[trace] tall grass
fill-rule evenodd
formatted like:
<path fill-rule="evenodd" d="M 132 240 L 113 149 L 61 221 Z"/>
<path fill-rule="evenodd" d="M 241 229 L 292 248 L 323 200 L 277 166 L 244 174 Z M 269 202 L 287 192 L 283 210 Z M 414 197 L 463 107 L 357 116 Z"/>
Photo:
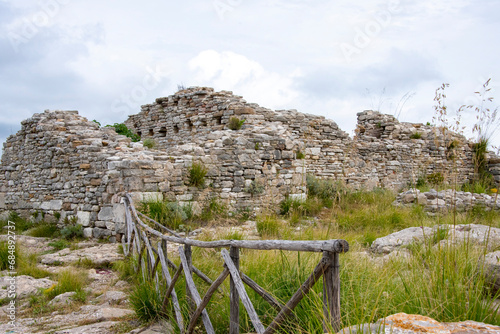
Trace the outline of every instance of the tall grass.
<path fill-rule="evenodd" d="M 79 270 L 74 270 L 68 269 L 58 273 L 57 279 L 58 283 L 50 288 L 45 290 L 44 291 L 44 295 L 50 299 L 51 299 L 60 294 L 73 291 L 81 294 L 83 290 L 87 283 L 88 278 L 86 272 Z"/>
<path fill-rule="evenodd" d="M 317 224 L 303 227 L 299 230 L 290 222 L 293 202 L 288 213 L 283 216 L 269 213 L 257 217 L 257 229 L 263 238 L 274 239 L 297 239 L 301 240 L 342 238 L 350 241 L 351 251 L 340 256 L 341 266 L 341 320 L 344 327 L 375 321 L 380 318 L 400 312 L 430 316 L 439 321 L 453 321 L 472 320 L 500 325 L 500 316 L 495 312 L 491 294 L 484 271 L 480 264 L 487 249 L 467 244 L 450 245 L 444 242 L 449 232 L 444 228 L 440 229 L 424 243 L 408 246 L 412 256 L 383 260 L 363 255 L 366 249 L 376 238 L 410 226 L 433 226 L 437 224 L 464 224 L 477 223 L 500 227 L 499 213 L 477 207 L 470 211 L 453 215 L 430 217 L 418 206 L 411 208 L 399 208 L 392 205 L 396 195 L 389 191 L 377 189 L 370 192 L 357 191 L 345 192 L 335 200 L 332 208 L 322 209 L 317 218 Z M 286 303 L 308 276 L 321 257 L 318 253 L 240 250 L 240 269 L 268 291 L 280 302 Z M 323 333 L 322 283 L 321 279 L 295 309 L 292 317 L 283 324 L 281 333 Z M 228 332 L 229 306 L 229 278 L 211 300 L 207 310 L 217 333 Z M 193 247 L 193 264 L 213 279 L 224 269 L 219 250 Z M 136 290 L 137 303 L 136 309 L 140 307 L 142 299 L 147 299 L 147 310 L 138 310 L 145 321 L 149 317 L 174 317 L 173 309 L 170 303 L 165 314 L 157 311 L 158 297 L 148 295 L 156 289 L 151 281 Z M 267 326 L 278 313 L 250 289 L 246 289 L 263 324 Z M 191 310 L 185 292 L 185 282 L 182 277 L 177 284 L 176 289 L 185 318 Z M 240 307 L 240 332 L 255 332 L 245 310 Z M 209 287 L 194 274 L 195 282 L 202 296 Z M 223 238 L 236 239 L 241 236 L 226 234 Z M 173 258 L 173 262 L 179 263 L 179 259 Z"/>

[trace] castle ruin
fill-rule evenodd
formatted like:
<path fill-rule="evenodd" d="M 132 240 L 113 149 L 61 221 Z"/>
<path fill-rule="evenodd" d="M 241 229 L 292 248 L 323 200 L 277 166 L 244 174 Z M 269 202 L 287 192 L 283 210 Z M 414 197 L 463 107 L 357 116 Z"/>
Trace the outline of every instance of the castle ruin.
<path fill-rule="evenodd" d="M 191 205 L 197 211 L 213 198 L 225 202 L 231 210 L 257 210 L 277 204 L 287 196 L 302 198 L 306 196 L 305 176 L 310 173 L 318 177 L 338 180 L 355 189 L 381 187 L 399 190 L 416 181 L 417 177 L 436 173 L 453 174 L 461 183 L 473 178 L 472 145 L 463 136 L 429 125 L 400 122 L 392 116 L 370 111 L 359 112 L 355 137 L 351 138 L 332 121 L 320 116 L 305 114 L 292 110 L 269 110 L 226 91 L 216 92 L 211 88 L 193 87 L 143 106 L 139 114 L 130 116 L 124 124 L 143 139 L 153 139 L 156 145 L 150 149 L 115 132 L 113 128 L 103 127 L 82 117 L 75 111 L 45 111 L 23 121 L 21 130 L 7 139 L 2 155 L 0 181 L 0 210 L 11 210 L 29 213 L 36 211 L 74 217 L 84 228 L 86 237 L 108 237 L 119 240 L 125 229 L 124 209 L 120 204 L 121 196 L 127 192 L 138 202 L 152 199 L 173 201 Z M 189 168 L 194 163 L 202 163 L 207 169 L 205 187 L 189 186 Z M 500 178 L 500 160 L 495 157 L 490 160 L 490 169 L 498 182 Z M 240 130 L 231 130 L 228 125 L 233 116 L 245 121 Z"/>

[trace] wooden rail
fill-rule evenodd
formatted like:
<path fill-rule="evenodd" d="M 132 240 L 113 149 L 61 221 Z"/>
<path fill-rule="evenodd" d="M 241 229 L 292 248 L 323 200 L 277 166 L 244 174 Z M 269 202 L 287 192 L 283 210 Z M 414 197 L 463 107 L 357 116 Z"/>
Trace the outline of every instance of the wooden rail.
<path fill-rule="evenodd" d="M 230 307 L 229 334 L 239 334 L 239 325 L 240 299 L 257 334 L 270 334 L 278 330 L 285 319 L 292 314 L 293 310 L 319 279 L 323 276 L 323 307 L 324 315 L 323 328 L 325 332 L 330 328 L 336 332 L 340 330 L 340 297 L 339 254 L 348 251 L 349 245 L 345 240 L 303 241 L 273 240 L 223 240 L 207 242 L 184 238 L 136 210 L 130 197 L 127 193 L 123 199 L 126 215 L 126 232 L 122 238 L 122 243 L 125 256 L 137 256 L 136 272 L 141 271 L 143 278 L 149 277 L 155 280 L 157 292 L 160 293 L 160 284 L 166 284 L 166 292 L 163 298 L 163 309 L 167 308 L 168 300 L 172 301 L 176 321 L 181 333 L 192 334 L 197 321 L 201 317 L 206 333 L 216 334 L 206 308 L 212 297 L 218 290 L 227 277 L 230 277 Z M 239 270 L 239 252 L 241 248 L 260 250 L 274 250 L 322 252 L 323 256 L 311 274 L 285 305 L 276 300 L 271 294 Z M 224 268 L 214 282 L 192 264 L 191 247 L 212 248 L 222 248 L 221 255 L 224 261 Z M 245 289 L 245 284 L 252 289 L 279 312 L 267 328 L 262 323 Z M 188 320 L 183 318 L 175 287 L 182 274 L 184 275 L 188 300 L 194 303 L 190 306 L 194 311 Z M 181 262 L 177 267 L 167 256 L 167 242 L 180 244 L 178 249 Z M 193 272 L 210 286 L 202 299 L 193 279 Z M 141 219 L 142 217 L 161 230 L 161 232 L 145 224 Z M 159 241 L 156 247 L 151 241 L 150 236 L 155 236 Z M 163 274 L 164 283 L 160 282 L 159 271 Z M 170 273 L 169 267 L 175 271 L 172 277 Z"/>

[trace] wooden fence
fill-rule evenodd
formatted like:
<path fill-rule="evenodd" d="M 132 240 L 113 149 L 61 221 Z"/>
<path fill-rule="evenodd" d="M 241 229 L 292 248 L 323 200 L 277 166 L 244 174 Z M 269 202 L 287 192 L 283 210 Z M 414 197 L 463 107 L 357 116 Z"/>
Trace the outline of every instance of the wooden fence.
<path fill-rule="evenodd" d="M 239 334 L 239 300 L 241 299 L 255 330 L 259 334 L 274 333 L 319 279 L 323 276 L 323 304 L 324 316 L 323 325 L 325 333 L 329 327 L 336 331 L 340 330 L 340 297 L 339 254 L 348 251 L 348 243 L 344 240 L 300 241 L 274 240 L 223 240 L 207 242 L 184 238 L 136 210 L 130 196 L 126 194 L 123 201 L 126 209 L 126 233 L 121 240 L 125 256 L 138 256 L 138 262 L 135 269 L 142 272 L 143 278 L 148 275 L 156 280 L 156 287 L 158 292 L 160 283 L 158 273 L 160 269 L 166 282 L 166 292 L 163 298 L 163 305 L 165 309 L 170 298 L 172 302 L 177 324 L 182 333 L 192 334 L 200 315 L 206 331 L 210 334 L 215 333 L 206 308 L 213 295 L 228 276 L 230 276 L 230 307 L 229 334 Z M 322 252 L 323 256 L 310 275 L 285 305 L 278 301 L 249 277 L 239 271 L 239 248 L 259 250 L 274 250 Z M 193 265 L 191 247 L 214 248 L 222 248 L 221 253 L 224 263 L 224 268 L 218 277 L 213 281 Z M 279 312 L 266 329 L 261 322 L 245 289 L 244 284 L 252 289 Z M 195 310 L 185 324 L 175 289 L 176 284 L 183 272 L 186 283 L 186 292 L 190 300 L 194 301 Z M 176 266 L 167 256 L 167 242 L 179 244 L 180 265 Z M 202 299 L 193 280 L 193 273 L 197 275 L 210 286 Z M 143 222 L 141 218 L 148 221 L 159 230 L 154 229 Z M 156 248 L 150 239 L 152 235 L 158 241 Z M 170 274 L 169 267 L 173 269 L 174 275 Z"/>

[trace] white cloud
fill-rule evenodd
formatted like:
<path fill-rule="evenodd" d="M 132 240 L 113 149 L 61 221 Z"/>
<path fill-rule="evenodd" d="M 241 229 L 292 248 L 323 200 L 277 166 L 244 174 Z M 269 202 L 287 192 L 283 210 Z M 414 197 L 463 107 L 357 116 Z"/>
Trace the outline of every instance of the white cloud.
<path fill-rule="evenodd" d="M 293 88 L 294 81 L 292 80 L 301 72 L 298 69 L 288 75 L 281 74 L 267 70 L 257 62 L 242 55 L 227 51 L 219 52 L 212 50 L 205 50 L 189 61 L 189 68 L 194 73 L 193 82 L 195 85 L 208 86 L 213 86 L 217 89 L 232 90 L 236 93 L 242 95 L 249 101 L 254 102 L 266 107 L 277 108 L 292 107 L 288 105 L 298 97 L 299 93 Z"/>

